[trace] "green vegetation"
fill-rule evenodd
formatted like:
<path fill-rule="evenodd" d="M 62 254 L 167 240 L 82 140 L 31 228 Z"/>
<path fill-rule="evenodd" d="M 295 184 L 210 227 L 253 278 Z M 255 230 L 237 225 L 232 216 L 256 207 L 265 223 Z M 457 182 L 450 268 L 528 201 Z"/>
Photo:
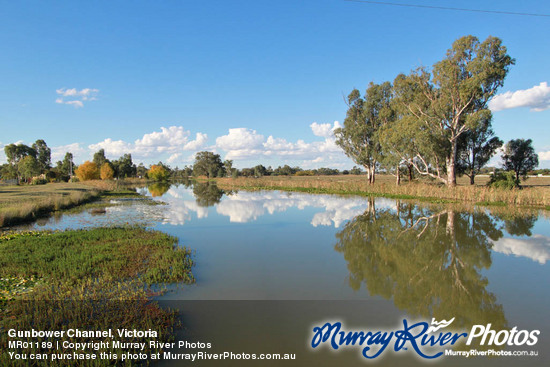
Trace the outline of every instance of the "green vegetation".
<path fill-rule="evenodd" d="M 220 155 L 211 152 L 205 151 L 196 153 L 195 162 L 193 166 L 193 175 L 198 176 L 206 176 L 207 178 L 218 177 L 225 177 L 224 164 L 222 163 Z"/>
<path fill-rule="evenodd" d="M 177 282 L 193 283 L 194 279 L 190 269 L 193 265 L 190 251 L 177 245 L 177 238 L 158 232 L 136 227 L 121 228 L 102 228 L 56 232 L 4 233 L 0 239 L 0 329 L 34 330 L 66 330 L 72 328 L 84 330 L 133 329 L 158 331 L 159 337 L 155 340 L 168 341 L 174 327 L 178 326 L 175 312 L 163 309 L 150 299 L 154 294 L 148 285 Z M 56 366 L 75 365 L 86 366 L 111 365 L 113 361 L 80 361 L 68 360 L 44 363 L 28 360 L 21 365 L 51 365 Z M 52 353 L 47 348 L 43 349 L 41 342 L 49 340 L 37 338 L 37 343 L 27 353 Z M 132 349 L 114 349 L 110 343 L 110 347 L 87 353 L 111 352 L 119 355 Z M 0 340 L 0 349 L 7 349 L 7 335 L 3 333 Z M 5 352 L 0 357 L 0 364 L 8 365 L 9 358 Z M 95 338 L 65 338 L 64 340 L 87 342 Z M 124 338 L 130 342 L 146 342 L 147 338 Z M 149 349 L 148 344 L 145 353 L 161 352 L 158 348 Z"/>
<path fill-rule="evenodd" d="M 508 142 L 505 147 L 503 157 L 505 170 L 513 171 L 515 174 L 515 181 L 519 184 L 520 175 L 525 179 L 528 172 L 532 170 L 538 166 L 538 156 L 532 146 L 532 139 L 525 140 L 523 139 L 513 139 Z"/>
<path fill-rule="evenodd" d="M 164 182 L 169 180 L 170 176 L 170 173 L 168 169 L 161 164 L 157 164 L 159 165 L 154 165 L 148 170 L 147 175 L 148 178 L 154 181 L 160 181 Z"/>
<path fill-rule="evenodd" d="M 107 278 L 126 279 L 139 277 L 140 281 L 150 285 L 154 283 L 182 281 L 191 282 L 193 278 L 190 272 L 191 263 L 188 250 L 175 246 L 178 239 L 159 232 L 148 231 L 138 227 L 105 228 L 59 232 L 42 232 L 36 236 L 16 236 L 0 241 L 0 277 L 31 277 L 44 279 L 49 284 L 60 281 L 69 284 L 76 284 L 87 278 Z"/>
<path fill-rule="evenodd" d="M 434 64 L 432 69 L 420 68 L 407 75 L 398 75 L 392 85 L 389 81 L 381 84 L 370 83 L 363 98 L 357 88 L 348 95 L 348 109 L 343 128 L 336 130 L 337 143 L 349 157 L 367 170 L 369 182 L 373 184 L 376 170 L 382 168 L 387 172 L 394 171 L 399 185 L 400 168 L 414 169 L 418 174 L 431 177 L 450 186 L 455 186 L 457 174 L 468 172 L 473 177 L 482 165 L 483 160 L 487 161 L 499 146 L 499 140 L 493 140 L 490 124 L 492 116 L 487 104 L 502 85 L 511 65 L 515 62 L 508 54 L 500 39 L 491 36 L 482 42 L 472 36 L 466 36 L 455 41 L 444 59 Z"/>

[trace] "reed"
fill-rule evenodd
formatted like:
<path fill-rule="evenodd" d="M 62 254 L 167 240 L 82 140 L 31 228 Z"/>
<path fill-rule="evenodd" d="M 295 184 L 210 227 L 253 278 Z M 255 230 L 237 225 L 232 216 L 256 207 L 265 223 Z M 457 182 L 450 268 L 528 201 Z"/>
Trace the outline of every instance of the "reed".
<path fill-rule="evenodd" d="M 435 202 L 465 202 L 483 205 L 505 205 L 545 207 L 550 205 L 550 189 L 543 186 L 526 187 L 522 189 L 506 190 L 481 186 L 459 185 L 455 187 L 449 187 L 428 181 L 407 183 L 398 186 L 386 177 L 373 185 L 369 185 L 366 179 L 362 176 L 267 176 L 259 178 L 220 178 L 216 179 L 218 186 L 223 189 L 230 190 L 242 189 L 247 190 L 277 190 L 315 193 L 372 196 L 377 196 L 400 199 L 410 199 Z"/>

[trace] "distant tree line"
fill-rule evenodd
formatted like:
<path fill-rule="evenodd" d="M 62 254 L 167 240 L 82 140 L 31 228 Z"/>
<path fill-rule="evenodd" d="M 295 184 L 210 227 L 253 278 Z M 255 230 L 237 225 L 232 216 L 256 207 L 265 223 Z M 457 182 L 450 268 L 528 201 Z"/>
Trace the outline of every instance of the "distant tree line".
<path fill-rule="evenodd" d="M 173 168 L 162 162 L 146 167 L 141 163 L 137 165 L 133 163 L 131 154 L 125 154 L 115 160 L 109 160 L 105 155 L 105 150 L 101 149 L 94 153 L 92 159 L 79 165 L 74 164 L 74 157 L 71 152 L 67 152 L 62 160 L 53 165 L 51 161 L 51 150 L 44 140 L 38 140 L 30 146 L 23 144 L 8 144 L 4 148 L 8 163 L 0 166 L 0 179 L 15 179 L 19 182 L 25 183 L 42 184 L 49 182 L 59 182 L 73 180 L 83 181 L 100 179 L 107 180 L 131 178 L 144 178 L 161 182 L 171 180 L 186 180 L 193 177 L 204 176 L 208 178 L 217 177 L 252 177 L 294 175 L 317 175 L 362 174 L 362 170 L 357 167 L 347 170 L 340 171 L 332 168 L 322 168 L 307 170 L 297 167 L 286 165 L 275 168 L 259 165 L 249 168 L 238 169 L 233 166 L 233 160 L 222 161 L 220 155 L 206 151 L 197 153 L 194 164 L 181 168 L 177 167 Z"/>

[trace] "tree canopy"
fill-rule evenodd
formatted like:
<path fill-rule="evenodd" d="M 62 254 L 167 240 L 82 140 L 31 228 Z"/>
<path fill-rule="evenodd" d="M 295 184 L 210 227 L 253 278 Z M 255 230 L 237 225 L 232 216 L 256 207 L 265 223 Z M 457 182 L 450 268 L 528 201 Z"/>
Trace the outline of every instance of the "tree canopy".
<path fill-rule="evenodd" d="M 196 154 L 195 158 L 195 162 L 193 166 L 193 174 L 196 176 L 206 176 L 207 178 L 216 177 L 224 177 L 224 164 L 222 163 L 220 155 L 207 151 L 201 151 Z"/>
<path fill-rule="evenodd" d="M 492 155 L 498 145 L 498 140 L 492 140 L 490 126 L 491 114 L 487 104 L 502 85 L 511 65 L 515 62 L 508 54 L 500 39 L 491 36 L 481 43 L 475 36 L 466 36 L 455 41 L 444 59 L 434 64 L 432 69 L 420 68 L 407 75 L 401 74 L 396 77 L 392 85 L 388 82 L 380 84 L 370 83 L 364 98 L 355 88 L 348 97 L 348 109 L 343 128 L 336 130 L 337 142 L 354 161 L 366 168 L 370 178 L 377 166 L 385 166 L 386 170 L 404 164 L 415 169 L 419 174 L 433 177 L 451 186 L 456 185 L 456 176 L 459 171 L 459 154 L 468 141 L 472 142 L 472 149 L 476 150 L 477 162 L 471 162 L 470 174 L 474 173 L 483 159 Z M 471 133 L 468 138 L 462 138 L 466 133 Z"/>
<path fill-rule="evenodd" d="M 526 177 L 528 171 L 532 170 L 538 166 L 538 156 L 535 152 L 532 146 L 532 139 L 523 140 L 525 139 L 512 139 L 505 146 L 504 153 L 502 157 L 504 162 L 503 166 L 505 170 L 515 171 L 515 180 L 519 182 L 520 176 Z"/>

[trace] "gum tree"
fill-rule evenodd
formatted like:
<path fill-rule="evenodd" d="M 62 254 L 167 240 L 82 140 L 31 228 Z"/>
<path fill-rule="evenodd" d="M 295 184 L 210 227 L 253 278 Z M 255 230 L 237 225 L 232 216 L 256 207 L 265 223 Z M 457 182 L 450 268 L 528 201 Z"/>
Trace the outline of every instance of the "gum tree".
<path fill-rule="evenodd" d="M 483 121 L 489 119 L 491 114 L 488 108 L 488 102 L 502 85 L 511 65 L 516 61 L 507 54 L 507 50 L 499 38 L 489 37 L 483 42 L 470 35 L 456 40 L 444 59 L 435 64 L 431 74 L 424 67 L 408 75 L 408 82 L 415 85 L 416 94 L 402 100 L 403 106 L 417 123 L 426 127 L 435 138 L 441 140 L 440 145 L 444 152 L 444 162 L 433 162 L 418 154 L 417 160 L 423 160 L 423 167 L 416 166 L 419 173 L 436 178 L 450 186 L 456 186 L 457 160 L 460 137 L 467 132 L 479 129 Z M 446 172 L 443 176 L 442 167 Z"/>

